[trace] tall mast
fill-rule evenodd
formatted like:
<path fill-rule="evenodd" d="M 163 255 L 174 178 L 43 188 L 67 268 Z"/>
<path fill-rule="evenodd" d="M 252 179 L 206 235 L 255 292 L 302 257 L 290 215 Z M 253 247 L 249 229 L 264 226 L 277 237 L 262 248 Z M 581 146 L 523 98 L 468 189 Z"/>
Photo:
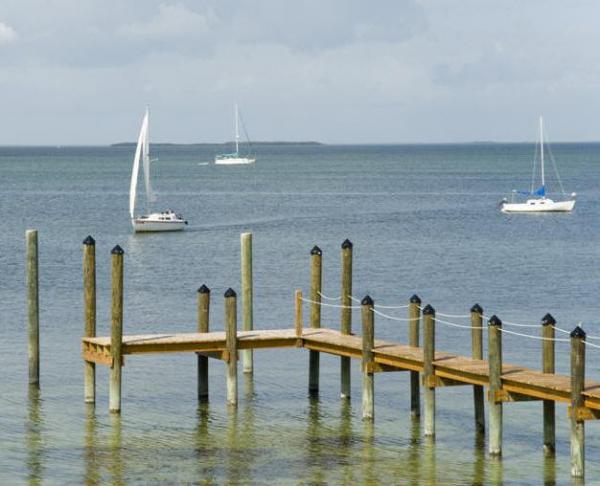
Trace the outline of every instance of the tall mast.
<path fill-rule="evenodd" d="M 235 142 L 236 154 L 240 153 L 239 152 L 239 138 L 238 117 L 238 106 L 236 102 L 235 107 Z"/>
<path fill-rule="evenodd" d="M 541 115 L 539 118 L 540 141 L 541 163 L 541 178 L 542 186 L 545 187 L 545 182 L 544 159 L 544 149 L 543 126 L 543 119 Z"/>

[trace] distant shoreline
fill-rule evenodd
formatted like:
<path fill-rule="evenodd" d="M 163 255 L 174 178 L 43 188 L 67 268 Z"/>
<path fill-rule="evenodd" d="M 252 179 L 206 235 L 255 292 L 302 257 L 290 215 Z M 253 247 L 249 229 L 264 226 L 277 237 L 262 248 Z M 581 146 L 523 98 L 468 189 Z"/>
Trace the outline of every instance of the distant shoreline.
<path fill-rule="evenodd" d="M 286 145 L 319 146 L 324 145 L 323 143 L 314 141 L 261 141 L 257 142 L 252 142 L 251 145 L 256 146 L 269 146 Z M 184 146 L 188 147 L 219 146 L 234 145 L 233 141 L 228 142 L 202 143 L 152 143 L 152 146 L 158 147 L 163 146 Z M 112 147 L 136 147 L 136 142 L 120 142 L 109 145 Z"/>

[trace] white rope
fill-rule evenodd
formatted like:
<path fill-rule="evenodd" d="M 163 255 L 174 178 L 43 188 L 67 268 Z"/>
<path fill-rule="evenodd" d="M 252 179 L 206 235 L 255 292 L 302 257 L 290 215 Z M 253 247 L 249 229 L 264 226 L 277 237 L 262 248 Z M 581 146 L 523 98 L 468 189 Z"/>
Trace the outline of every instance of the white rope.
<path fill-rule="evenodd" d="M 570 342 L 570 339 L 555 338 L 551 338 L 540 336 L 529 335 L 508 330 L 500 327 L 500 331 L 504 333 L 537 340 L 549 341 L 562 342 Z"/>
<path fill-rule="evenodd" d="M 412 322 L 418 320 L 418 318 L 404 318 L 392 316 L 386 314 L 382 312 L 377 310 L 374 307 L 373 311 L 374 313 L 383 317 L 394 321 L 405 322 Z"/>
<path fill-rule="evenodd" d="M 342 296 L 334 297 L 329 297 L 325 295 L 321 292 L 319 290 L 318 294 L 323 298 L 327 300 L 341 300 L 342 298 Z"/>
<path fill-rule="evenodd" d="M 359 309 L 362 307 L 360 306 L 348 306 L 336 304 L 332 304 L 320 302 L 305 298 L 302 298 L 301 300 L 308 303 L 313 304 L 315 304 L 328 307 L 340 308 Z"/>
<path fill-rule="evenodd" d="M 436 316 L 435 321 L 449 326 L 467 329 L 484 329 L 487 327 L 482 326 L 478 326 L 462 325 L 439 319 Z"/>
<path fill-rule="evenodd" d="M 600 349 L 600 345 L 595 344 L 587 342 L 585 339 L 584 342 L 586 345 L 587 346 L 591 346 L 589 347 Z"/>
<path fill-rule="evenodd" d="M 446 314 L 439 312 L 436 311 L 436 316 L 438 315 L 443 317 L 452 318 L 470 318 L 471 316 L 470 314 L 462 315 L 458 315 Z"/>

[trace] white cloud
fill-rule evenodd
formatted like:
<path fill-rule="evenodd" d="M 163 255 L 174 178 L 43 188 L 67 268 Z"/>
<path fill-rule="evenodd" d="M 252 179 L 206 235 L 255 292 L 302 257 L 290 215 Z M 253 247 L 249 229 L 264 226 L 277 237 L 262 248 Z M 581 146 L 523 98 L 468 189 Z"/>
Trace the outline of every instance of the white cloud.
<path fill-rule="evenodd" d="M 17 35 L 14 29 L 9 25 L 5 23 L 0 21 L 0 45 L 4 44 L 8 44 L 17 39 Z"/>

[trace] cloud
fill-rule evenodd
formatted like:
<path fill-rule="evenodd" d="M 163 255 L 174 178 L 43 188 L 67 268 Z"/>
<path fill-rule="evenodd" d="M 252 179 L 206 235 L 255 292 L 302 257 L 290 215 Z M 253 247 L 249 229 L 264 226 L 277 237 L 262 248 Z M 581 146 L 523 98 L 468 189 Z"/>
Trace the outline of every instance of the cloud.
<path fill-rule="evenodd" d="M 5 44 L 9 44 L 17 39 L 17 35 L 14 29 L 9 25 L 5 23 L 0 21 L 0 45 Z"/>

